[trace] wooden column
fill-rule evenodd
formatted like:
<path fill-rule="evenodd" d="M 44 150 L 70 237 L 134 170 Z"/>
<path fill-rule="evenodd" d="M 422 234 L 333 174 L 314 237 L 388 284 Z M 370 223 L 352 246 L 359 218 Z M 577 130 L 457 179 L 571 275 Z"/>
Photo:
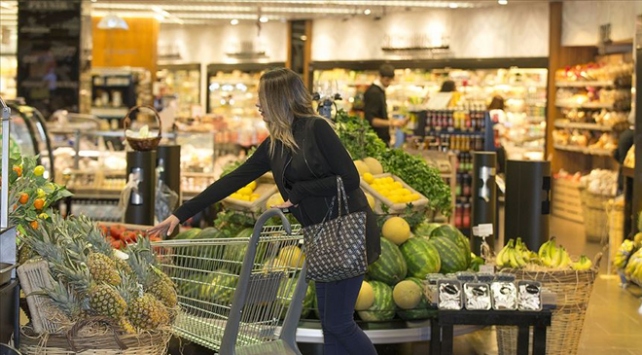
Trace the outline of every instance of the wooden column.
<path fill-rule="evenodd" d="M 594 61 L 597 54 L 597 47 L 591 46 L 563 47 L 561 42 L 562 34 L 562 19 L 563 5 L 562 1 L 552 1 L 549 6 L 549 55 L 548 78 L 547 111 L 546 141 L 545 150 L 545 157 L 551 161 L 551 171 L 556 172 L 563 168 L 573 173 L 579 170 L 585 170 L 587 166 L 593 166 L 593 156 L 569 152 L 556 151 L 553 146 L 552 132 L 555 130 L 554 123 L 556 119 L 561 118 L 561 112 L 556 106 L 556 95 L 557 89 L 555 85 L 555 71 L 565 67 Z M 596 157 L 596 159 L 603 159 L 603 157 Z"/>
<path fill-rule="evenodd" d="M 93 47 L 92 60 L 92 67 L 121 67 L 125 66 L 149 69 L 154 77 L 157 67 L 157 46 L 160 24 L 155 18 L 125 18 L 130 30 L 112 29 L 108 30 L 98 29 L 97 25 L 101 18 L 92 17 L 92 24 Z"/>

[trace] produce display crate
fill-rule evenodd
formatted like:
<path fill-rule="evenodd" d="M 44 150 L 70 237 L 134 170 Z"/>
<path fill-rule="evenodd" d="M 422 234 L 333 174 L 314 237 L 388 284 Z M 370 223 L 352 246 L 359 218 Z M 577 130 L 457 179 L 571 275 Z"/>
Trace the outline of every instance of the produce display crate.
<path fill-rule="evenodd" d="M 552 313 L 552 325 L 547 329 L 546 346 L 546 355 L 571 355 L 578 354 L 579 343 L 592 290 L 598 272 L 601 254 L 597 254 L 592 269 L 584 271 L 566 270 L 541 270 L 507 269 L 501 270 L 515 275 L 516 281 L 528 280 L 541 282 L 542 288 L 555 294 L 556 306 Z M 517 353 L 517 327 L 503 326 L 497 326 L 497 339 L 499 355 L 512 355 Z"/>
<path fill-rule="evenodd" d="M 622 243 L 624 238 L 624 199 L 616 199 L 614 200 L 609 200 L 606 205 L 606 209 L 608 221 L 608 228 L 609 248 L 607 271 L 609 274 L 614 273 L 617 271 L 613 266 L 613 262 L 617 253 L 619 247 Z"/>
<path fill-rule="evenodd" d="M 275 184 L 259 182 L 255 188 L 254 192 L 260 196 L 254 201 L 244 201 L 229 197 L 226 198 L 222 201 L 224 206 L 228 209 L 232 210 L 254 212 L 261 212 L 265 210 L 265 204 L 268 199 L 272 195 L 277 192 L 277 188 Z"/>
<path fill-rule="evenodd" d="M 562 178 L 557 178 L 553 180 L 552 207 L 552 215 L 579 223 L 584 223 L 582 204 L 580 194 L 580 184 L 581 183 Z"/>
<path fill-rule="evenodd" d="M 608 236 L 608 218 L 606 210 L 606 204 L 613 196 L 595 194 L 582 187 L 580 191 L 584 221 L 585 232 L 587 241 L 605 243 Z"/>
<path fill-rule="evenodd" d="M 375 199 L 375 206 L 374 211 L 377 213 L 383 213 L 383 205 L 387 206 L 389 213 L 394 214 L 404 213 L 407 203 L 394 203 L 375 190 L 367 183 L 362 178 L 361 180 L 360 187 L 366 192 L 372 195 Z M 420 197 L 418 200 L 411 202 L 413 206 L 413 210 L 424 210 L 428 204 L 428 199 L 411 187 L 398 177 L 388 173 L 373 175 L 375 178 L 392 177 L 394 181 L 401 183 L 404 188 L 408 189 L 412 193 L 417 193 Z"/>

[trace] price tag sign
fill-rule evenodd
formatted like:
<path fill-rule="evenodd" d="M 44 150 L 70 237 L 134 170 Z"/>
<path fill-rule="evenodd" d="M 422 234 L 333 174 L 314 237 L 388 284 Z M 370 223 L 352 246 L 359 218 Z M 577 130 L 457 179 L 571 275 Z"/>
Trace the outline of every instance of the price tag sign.
<path fill-rule="evenodd" d="M 493 225 L 489 223 L 485 223 L 487 224 L 481 224 L 472 228 L 473 230 L 473 235 L 478 236 L 489 236 L 493 235 Z"/>

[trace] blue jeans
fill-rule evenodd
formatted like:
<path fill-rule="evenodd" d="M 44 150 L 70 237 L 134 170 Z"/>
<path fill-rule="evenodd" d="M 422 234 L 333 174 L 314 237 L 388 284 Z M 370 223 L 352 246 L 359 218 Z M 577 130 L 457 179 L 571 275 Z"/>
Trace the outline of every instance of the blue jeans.
<path fill-rule="evenodd" d="M 344 280 L 324 283 L 320 282 L 315 282 L 316 290 L 316 294 L 323 332 L 324 340 L 324 355 L 377 355 L 376 349 L 368 337 L 354 320 L 354 308 L 364 276 L 363 275 Z"/>

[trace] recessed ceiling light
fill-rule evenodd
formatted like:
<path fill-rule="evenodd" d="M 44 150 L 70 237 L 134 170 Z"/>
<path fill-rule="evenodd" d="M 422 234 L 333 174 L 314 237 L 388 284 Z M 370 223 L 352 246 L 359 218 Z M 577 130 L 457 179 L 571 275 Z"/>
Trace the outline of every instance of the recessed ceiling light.
<path fill-rule="evenodd" d="M 230 22 L 231 25 L 237 25 L 239 22 L 239 20 L 237 19 L 232 19 Z"/>
<path fill-rule="evenodd" d="M 498 4 L 501 5 L 506 5 L 508 4 L 508 0 L 498 0 Z"/>
<path fill-rule="evenodd" d="M 259 20 L 261 23 L 265 23 L 268 22 L 268 18 L 265 16 L 261 16 L 259 19 Z"/>
<path fill-rule="evenodd" d="M 364 12 L 365 15 L 369 15 L 371 14 L 371 10 L 369 9 L 365 9 Z"/>
<path fill-rule="evenodd" d="M 449 6 L 452 10 L 453 9 L 458 8 L 458 4 L 454 3 L 450 3 Z"/>

